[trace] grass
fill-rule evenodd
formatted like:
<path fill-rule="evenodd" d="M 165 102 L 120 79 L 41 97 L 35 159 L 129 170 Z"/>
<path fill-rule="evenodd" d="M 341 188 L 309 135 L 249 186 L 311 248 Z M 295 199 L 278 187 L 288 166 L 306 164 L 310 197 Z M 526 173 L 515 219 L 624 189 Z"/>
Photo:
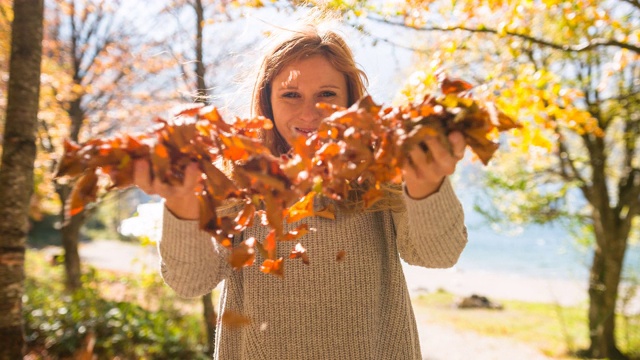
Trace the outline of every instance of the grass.
<path fill-rule="evenodd" d="M 455 306 L 457 296 L 443 291 L 418 296 L 413 299 L 414 310 L 419 313 L 426 313 L 432 321 L 449 325 L 457 329 L 473 331 L 483 335 L 499 337 L 507 337 L 531 345 L 547 356 L 560 359 L 575 359 L 575 352 L 588 346 L 587 305 L 564 307 L 554 304 L 514 301 L 498 301 L 504 306 L 504 310 L 474 309 L 459 309 Z M 617 329 L 618 345 L 622 351 L 636 359 L 640 359 L 640 314 L 627 317 L 618 316 Z"/>

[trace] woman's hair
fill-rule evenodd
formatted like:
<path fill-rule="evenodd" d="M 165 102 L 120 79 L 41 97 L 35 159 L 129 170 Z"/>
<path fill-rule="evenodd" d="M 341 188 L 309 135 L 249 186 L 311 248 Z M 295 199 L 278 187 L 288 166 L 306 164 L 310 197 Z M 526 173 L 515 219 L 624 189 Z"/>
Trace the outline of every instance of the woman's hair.
<path fill-rule="evenodd" d="M 271 90 L 273 79 L 287 66 L 293 62 L 313 56 L 323 56 L 338 71 L 344 74 L 347 86 L 348 98 L 348 106 L 354 103 L 365 94 L 365 87 L 367 80 L 365 73 L 357 67 L 352 51 L 341 36 L 332 30 L 323 30 L 317 25 L 307 23 L 296 29 L 283 30 L 281 36 L 275 39 L 274 44 L 264 57 L 253 89 L 252 100 L 252 116 L 263 116 L 273 121 L 273 114 L 271 104 Z M 289 146 L 274 125 L 273 129 L 265 131 L 264 137 L 265 143 L 276 157 L 289 151 Z"/>
<path fill-rule="evenodd" d="M 365 94 L 368 81 L 366 74 L 357 66 L 352 51 L 341 35 L 331 30 L 321 28 L 315 19 L 293 29 L 283 29 L 279 37 L 274 38 L 273 42 L 263 59 L 253 88 L 251 110 L 253 116 L 263 116 L 273 121 L 273 113 L 271 105 L 271 91 L 273 79 L 287 66 L 296 61 L 313 56 L 323 56 L 338 71 L 344 74 L 347 86 L 347 99 L 349 107 Z M 366 211 L 377 211 L 387 209 L 398 211 L 404 210 L 404 203 L 402 199 L 400 185 L 390 184 L 384 184 L 385 196 Z M 366 182 L 360 185 L 354 184 L 348 195 L 348 199 L 339 203 L 339 208 L 348 212 L 362 211 L 364 206 L 363 195 L 372 185 Z M 264 137 L 265 144 L 276 157 L 288 152 L 290 147 L 278 131 L 274 123 L 273 129 L 265 130 Z"/>

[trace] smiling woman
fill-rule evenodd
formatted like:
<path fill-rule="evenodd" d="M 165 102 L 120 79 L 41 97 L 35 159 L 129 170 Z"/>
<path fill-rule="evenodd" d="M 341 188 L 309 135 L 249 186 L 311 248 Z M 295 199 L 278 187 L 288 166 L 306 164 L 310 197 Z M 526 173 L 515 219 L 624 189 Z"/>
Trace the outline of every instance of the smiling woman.
<path fill-rule="evenodd" d="M 399 208 L 384 207 L 369 211 L 353 211 L 327 198 L 317 199 L 317 208 L 336 204 L 335 219 L 311 215 L 304 220 L 310 231 L 299 238 L 293 249 L 307 262 L 290 258 L 292 252 L 283 246 L 273 247 L 274 256 L 255 251 L 255 262 L 264 264 L 262 269 L 251 266 L 236 271 L 229 262 L 230 250 L 216 241 L 199 226 L 198 200 L 194 193 L 202 176 L 197 166 L 186 167 L 183 185 L 169 185 L 150 175 L 148 160 L 135 161 L 134 183 L 147 192 L 159 194 L 165 199 L 162 237 L 158 243 L 163 280 L 182 296 L 193 297 L 208 293 L 224 280 L 216 338 L 216 359 L 421 359 L 419 337 L 400 258 L 411 264 L 427 267 L 452 267 L 468 242 L 462 207 L 447 177 L 452 174 L 467 144 L 459 131 L 447 135 L 452 148 L 448 150 L 439 137 L 424 137 L 422 145 L 408 150 L 408 164 L 402 170 L 404 191 L 386 194 L 401 204 Z M 300 28 L 283 30 L 259 68 L 253 92 L 252 115 L 270 118 L 274 125 L 265 130 L 264 141 L 273 156 L 295 159 L 292 147 L 294 139 L 315 133 L 324 115 L 315 104 L 323 102 L 343 107 L 352 105 L 365 94 L 366 76 L 356 65 L 351 50 L 337 33 L 312 24 L 305 24 Z M 243 231 L 233 237 L 232 244 L 250 249 L 267 247 L 275 241 L 285 241 L 284 237 L 267 241 L 271 229 L 263 225 L 259 217 Z M 285 235 L 302 224 L 298 222 L 277 224 Z M 283 274 L 276 269 L 287 268 L 285 278 L 263 274 Z M 231 215 L 238 209 L 232 207 L 225 210 Z"/>
<path fill-rule="evenodd" d="M 348 105 L 347 83 L 343 74 L 334 68 L 323 55 L 315 55 L 301 59 L 286 66 L 273 80 L 271 86 L 271 104 L 275 126 L 273 130 L 278 132 L 283 137 L 287 144 L 293 143 L 297 136 L 307 136 L 316 131 L 323 116 L 323 111 L 315 105 L 322 102 L 344 107 Z"/>

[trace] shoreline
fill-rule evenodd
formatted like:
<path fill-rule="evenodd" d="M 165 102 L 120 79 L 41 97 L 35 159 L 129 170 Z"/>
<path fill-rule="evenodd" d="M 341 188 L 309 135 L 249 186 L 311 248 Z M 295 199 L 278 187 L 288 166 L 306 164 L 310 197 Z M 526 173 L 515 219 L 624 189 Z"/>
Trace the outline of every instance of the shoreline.
<path fill-rule="evenodd" d="M 467 270 L 457 266 L 447 269 L 429 269 L 402 263 L 403 270 L 411 298 L 419 295 L 444 290 L 461 297 L 477 294 L 493 300 L 513 300 L 557 304 L 563 306 L 588 305 L 587 280 L 538 277 L 516 273 L 511 273 L 492 270 Z M 142 271 L 158 271 L 159 265 L 157 251 L 154 246 L 145 246 L 113 240 L 101 240 L 79 245 L 79 250 L 82 261 L 96 267 L 110 270 L 134 273 Z M 640 314 L 640 291 L 624 311 L 629 314 Z M 57 253 L 61 250 L 54 248 L 42 249 L 46 252 Z M 621 290 L 620 297 L 625 293 Z"/>
<path fill-rule="evenodd" d="M 514 300 L 549 303 L 555 303 L 565 306 L 577 305 L 587 300 L 587 283 L 574 280 L 539 278 L 518 274 L 510 274 L 502 272 L 482 270 L 462 270 L 456 267 L 445 269 L 428 269 L 403 263 L 403 268 L 408 286 L 412 296 L 425 292 L 433 292 L 441 289 L 460 296 L 468 296 L 475 294 L 503 300 Z"/>
<path fill-rule="evenodd" d="M 403 262 L 402 264 L 410 294 L 412 298 L 421 294 L 444 290 L 460 297 L 469 296 L 473 294 L 485 296 L 493 300 L 512 300 L 556 304 L 562 306 L 588 305 L 588 288 L 587 278 L 583 281 L 552 278 L 534 277 L 526 275 L 483 270 L 462 270 L 455 267 L 447 269 L 430 269 L 409 265 Z M 640 294 L 638 294 L 627 307 L 625 312 L 629 314 L 640 314 Z"/>

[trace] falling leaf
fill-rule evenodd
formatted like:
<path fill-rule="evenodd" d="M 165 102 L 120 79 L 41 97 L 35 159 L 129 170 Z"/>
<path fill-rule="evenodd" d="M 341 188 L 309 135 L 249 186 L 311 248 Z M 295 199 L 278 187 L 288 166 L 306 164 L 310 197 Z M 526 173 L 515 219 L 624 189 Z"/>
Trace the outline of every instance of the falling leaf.
<path fill-rule="evenodd" d="M 294 259 L 301 258 L 303 263 L 305 264 L 309 264 L 309 259 L 306 248 L 305 248 L 299 243 L 297 243 L 291 251 L 289 257 L 289 258 Z"/>
<path fill-rule="evenodd" d="M 283 272 L 283 258 L 280 258 L 276 260 L 268 259 L 264 260 L 260 270 L 264 273 L 271 274 L 281 277 L 283 277 L 284 273 Z"/>
<path fill-rule="evenodd" d="M 221 320 L 224 326 L 227 326 L 231 328 L 239 328 L 250 325 L 252 321 L 250 318 L 232 310 L 225 310 L 222 315 Z"/>
<path fill-rule="evenodd" d="M 250 266 L 254 263 L 255 257 L 255 246 L 256 240 L 252 237 L 242 242 L 237 246 L 233 248 L 228 260 L 233 269 L 239 269 L 246 266 Z"/>

